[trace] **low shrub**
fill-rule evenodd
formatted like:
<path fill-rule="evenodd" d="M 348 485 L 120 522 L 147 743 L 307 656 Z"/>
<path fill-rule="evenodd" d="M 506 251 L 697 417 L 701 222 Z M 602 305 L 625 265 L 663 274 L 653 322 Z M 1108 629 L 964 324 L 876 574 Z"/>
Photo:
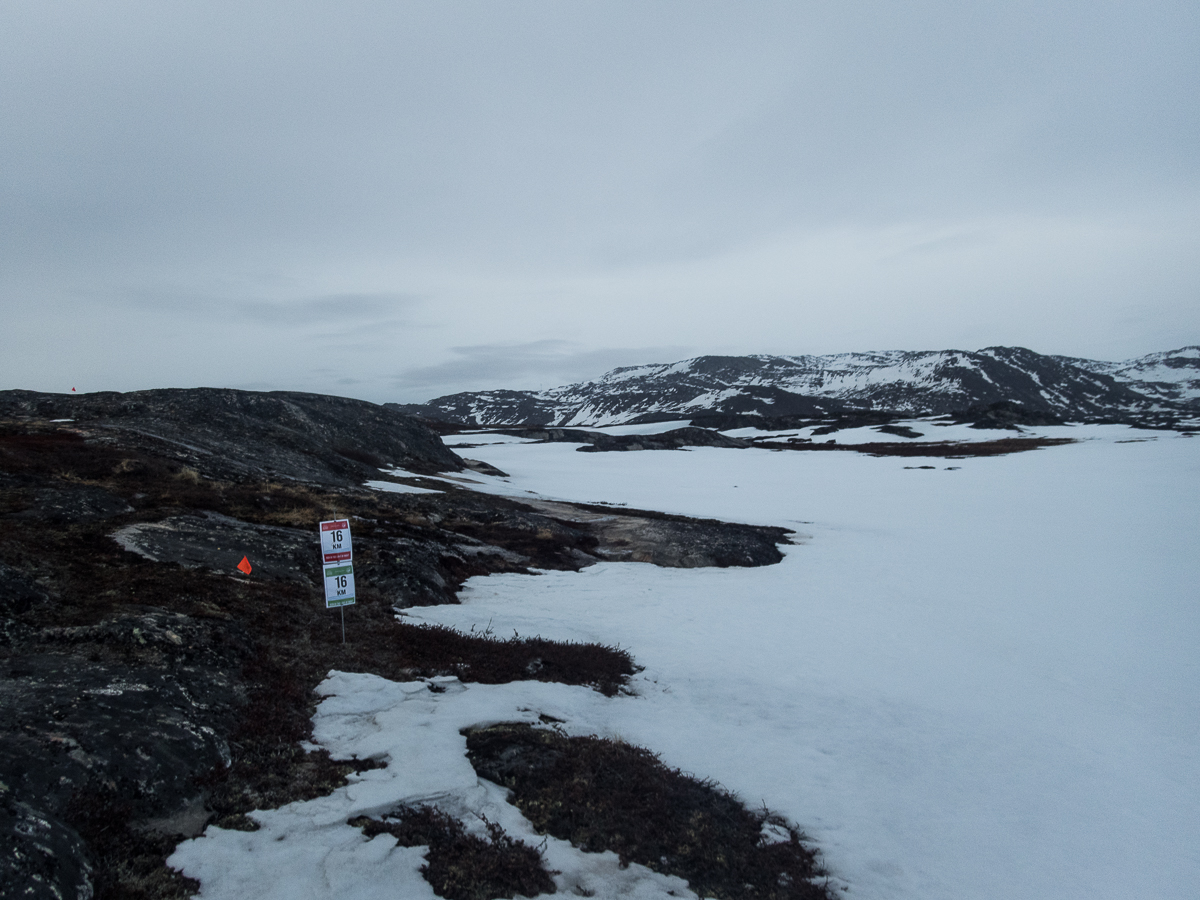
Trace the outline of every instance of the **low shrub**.
<path fill-rule="evenodd" d="M 749 810 L 735 797 L 713 785 L 666 766 L 650 751 L 608 738 L 573 737 L 518 722 L 468 731 L 468 757 L 479 775 L 511 789 L 510 799 L 540 832 L 565 840 L 589 852 L 614 851 L 625 865 L 633 861 L 659 872 L 680 876 L 702 897 L 783 900 L 829 900 L 815 852 L 804 846 L 800 832 L 764 811 Z M 764 836 L 764 824 L 770 824 L 777 840 Z"/>
<path fill-rule="evenodd" d="M 460 821 L 434 807 L 423 805 L 418 807 L 405 807 L 380 819 L 361 817 L 350 820 L 349 825 L 361 828 L 368 838 L 387 833 L 395 837 L 400 846 L 429 846 L 427 860 L 421 872 L 437 894 L 449 900 L 490 900 L 497 897 L 512 898 L 518 894 L 529 897 L 544 893 L 556 893 L 556 887 L 544 864 L 539 850 L 512 838 L 497 824 L 484 820 L 489 839 L 468 834 Z"/>

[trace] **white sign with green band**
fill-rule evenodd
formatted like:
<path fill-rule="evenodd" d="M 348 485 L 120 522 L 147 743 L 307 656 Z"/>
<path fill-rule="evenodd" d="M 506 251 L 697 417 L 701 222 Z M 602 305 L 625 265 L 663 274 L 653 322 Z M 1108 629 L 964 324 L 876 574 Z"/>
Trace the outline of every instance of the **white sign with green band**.
<path fill-rule="evenodd" d="M 353 566 L 352 562 L 335 565 L 327 565 L 323 567 L 325 588 L 326 608 L 332 608 L 355 604 L 355 592 Z"/>

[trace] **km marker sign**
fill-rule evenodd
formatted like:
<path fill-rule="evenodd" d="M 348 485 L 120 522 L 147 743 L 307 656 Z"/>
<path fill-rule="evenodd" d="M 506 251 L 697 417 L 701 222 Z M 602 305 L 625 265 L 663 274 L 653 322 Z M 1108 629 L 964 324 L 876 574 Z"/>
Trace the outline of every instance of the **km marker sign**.
<path fill-rule="evenodd" d="M 320 522 L 319 527 L 325 590 L 326 608 L 342 608 L 343 643 L 345 642 L 344 607 L 355 603 L 355 593 L 352 542 L 348 518 Z"/>
<path fill-rule="evenodd" d="M 334 566 L 324 566 L 324 577 L 327 609 L 355 604 L 355 592 L 353 568 L 352 564 Z"/>
<path fill-rule="evenodd" d="M 341 519 L 321 522 L 319 527 L 323 561 L 325 565 L 352 560 L 353 555 L 351 537 L 348 519 Z"/>

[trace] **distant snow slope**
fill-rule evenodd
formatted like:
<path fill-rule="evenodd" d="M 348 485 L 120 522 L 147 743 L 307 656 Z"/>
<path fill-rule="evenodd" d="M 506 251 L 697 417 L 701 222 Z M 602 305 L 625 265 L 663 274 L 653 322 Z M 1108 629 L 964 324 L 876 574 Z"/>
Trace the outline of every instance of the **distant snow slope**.
<path fill-rule="evenodd" d="M 1200 346 L 1189 346 L 1177 350 L 1151 354 L 1135 359 L 1117 363 L 1059 357 L 1063 361 L 1098 373 L 1111 375 L 1115 380 L 1147 396 L 1161 400 L 1190 403 L 1194 406 L 1200 404 Z"/>
<path fill-rule="evenodd" d="M 1007 399 L 1071 419 L 1161 412 L 1183 402 L 1200 405 L 1200 347 L 1188 347 L 1119 364 L 1039 354 L 1023 348 L 993 347 L 978 351 L 895 351 L 814 356 L 705 356 L 673 363 L 618 368 L 597 379 L 538 392 L 488 391 L 448 395 L 425 404 L 400 406 L 401 411 L 473 425 L 613 425 L 644 418 L 687 418 L 708 413 L 754 413 L 762 415 L 824 415 L 865 408 L 920 415 L 940 414 Z"/>

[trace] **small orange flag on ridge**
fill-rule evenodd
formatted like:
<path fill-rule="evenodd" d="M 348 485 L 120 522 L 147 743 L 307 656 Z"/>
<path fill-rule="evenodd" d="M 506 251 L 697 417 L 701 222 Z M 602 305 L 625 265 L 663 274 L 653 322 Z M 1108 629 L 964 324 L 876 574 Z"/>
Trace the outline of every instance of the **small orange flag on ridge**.
<path fill-rule="evenodd" d="M 252 572 L 252 567 L 247 557 L 245 555 L 242 560 L 237 565 L 237 569 L 248 575 Z"/>

